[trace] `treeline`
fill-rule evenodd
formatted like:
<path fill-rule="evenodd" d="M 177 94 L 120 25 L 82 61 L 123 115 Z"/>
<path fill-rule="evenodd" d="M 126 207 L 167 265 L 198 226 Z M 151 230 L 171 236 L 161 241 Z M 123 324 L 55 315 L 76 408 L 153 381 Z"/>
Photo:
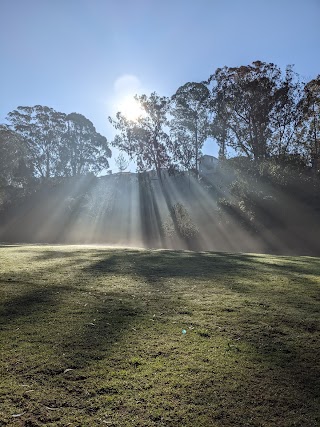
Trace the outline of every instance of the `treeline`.
<path fill-rule="evenodd" d="M 248 247 L 277 251 L 281 247 L 292 247 L 297 253 L 302 240 L 307 253 L 318 253 L 319 247 L 314 237 L 320 211 L 320 76 L 308 82 L 303 82 L 290 65 L 284 71 L 274 64 L 257 61 L 249 66 L 218 68 L 206 81 L 185 83 L 170 98 L 155 94 L 135 96 L 143 114 L 135 120 L 131 120 L 121 112 L 109 120 L 118 133 L 111 142 L 97 132 L 91 121 L 77 113 L 65 114 L 44 106 L 20 107 L 8 114 L 7 124 L 0 125 L 0 205 L 3 225 L 19 211 L 19 223 L 23 223 L 22 204 L 27 210 L 30 221 L 32 209 L 38 209 L 38 222 L 45 223 L 48 212 L 41 217 L 39 207 L 46 204 L 46 194 L 54 194 L 50 206 L 56 205 L 60 197 L 60 212 L 53 224 L 64 224 L 62 236 L 76 217 L 77 229 L 89 228 L 94 223 L 100 222 L 92 236 L 107 242 L 109 234 L 106 223 L 113 224 L 113 242 L 116 242 L 116 226 L 122 217 L 131 222 L 130 215 L 123 216 L 124 207 L 135 212 L 135 219 L 143 237 L 139 240 L 148 245 L 161 245 L 163 240 L 187 242 L 186 247 L 242 250 L 240 246 L 231 246 L 232 237 L 241 229 L 248 240 L 256 242 L 259 234 L 259 244 Z M 108 168 L 108 160 L 111 156 L 110 146 L 116 147 L 130 159 L 135 161 L 139 172 L 154 170 L 158 178 L 158 185 L 152 180 L 138 179 L 135 185 L 128 184 L 124 178 L 118 182 L 128 187 L 125 204 L 118 186 L 90 180 L 100 172 Z M 219 167 L 211 177 L 199 177 L 199 164 L 204 143 L 210 139 L 219 145 Z M 124 171 L 129 163 L 121 154 L 117 163 L 120 171 Z M 126 228 L 125 236 L 132 234 L 133 225 Z M 82 186 L 84 176 L 89 178 L 90 185 Z M 54 241 L 55 230 L 51 228 L 49 241 Z M 170 229 L 175 238 L 161 235 Z M 158 204 L 166 206 L 162 213 L 159 209 Z M 6 237 L 11 234 L 7 226 Z M 212 246 L 213 241 L 221 243 Z M 46 190 L 57 186 L 56 190 Z M 16 231 L 13 239 L 18 239 Z"/>
<path fill-rule="evenodd" d="M 65 114 L 48 107 L 38 105 L 33 107 L 20 107 L 9 113 L 7 118 L 9 124 L 0 125 L 0 178 L 3 184 L 27 185 L 34 177 L 43 181 L 57 177 L 66 177 L 84 175 L 88 173 L 97 173 L 108 166 L 108 159 L 112 155 L 106 138 L 97 132 L 92 122 L 83 115 L 75 113 Z"/>
<path fill-rule="evenodd" d="M 140 170 L 154 168 L 160 176 L 161 168 L 181 169 L 198 171 L 199 158 L 204 142 L 210 137 L 220 145 L 220 158 L 226 158 L 230 153 L 234 156 L 244 156 L 255 161 L 260 161 L 272 158 L 283 163 L 293 162 L 319 170 L 320 92 L 320 76 L 310 82 L 304 83 L 289 65 L 284 72 L 274 64 L 257 61 L 250 65 L 232 68 L 226 67 L 216 70 L 207 81 L 187 83 L 179 88 L 171 98 L 159 96 L 155 93 L 135 97 L 145 114 L 135 121 L 131 121 L 119 112 L 115 119 L 108 118 L 118 132 L 113 144 L 137 162 Z"/>
<path fill-rule="evenodd" d="M 299 163 L 318 171 L 320 152 L 320 76 L 309 82 L 303 82 L 289 65 L 284 72 L 274 64 L 257 61 L 247 66 L 218 68 L 206 81 L 187 83 L 179 88 L 172 97 L 164 97 L 157 94 L 135 96 L 144 114 L 135 120 L 130 120 L 121 112 L 109 120 L 118 132 L 114 140 L 109 144 L 106 138 L 99 134 L 90 120 L 78 113 L 65 114 L 45 106 L 19 107 L 7 115 L 8 124 L 0 124 L 0 179 L 7 184 L 22 184 L 32 177 L 43 179 L 83 175 L 90 172 L 95 174 L 107 168 L 111 152 L 109 145 L 113 145 L 128 155 L 130 159 L 135 160 L 139 171 L 154 169 L 160 174 L 161 169 L 198 171 L 199 159 L 204 142 L 209 138 L 217 142 L 220 148 L 220 158 L 242 156 L 258 161 L 272 158 L 284 162 Z"/>

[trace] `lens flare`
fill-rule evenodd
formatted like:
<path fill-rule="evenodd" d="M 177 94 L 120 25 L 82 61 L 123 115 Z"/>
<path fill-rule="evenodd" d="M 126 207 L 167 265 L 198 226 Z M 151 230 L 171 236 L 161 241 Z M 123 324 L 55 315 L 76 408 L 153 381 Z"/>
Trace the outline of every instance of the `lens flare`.
<path fill-rule="evenodd" d="M 138 101 L 136 101 L 134 97 L 130 96 L 126 96 L 119 104 L 118 109 L 128 120 L 134 121 L 138 120 L 139 117 L 143 117 L 144 116 L 144 112 L 140 105 Z"/>

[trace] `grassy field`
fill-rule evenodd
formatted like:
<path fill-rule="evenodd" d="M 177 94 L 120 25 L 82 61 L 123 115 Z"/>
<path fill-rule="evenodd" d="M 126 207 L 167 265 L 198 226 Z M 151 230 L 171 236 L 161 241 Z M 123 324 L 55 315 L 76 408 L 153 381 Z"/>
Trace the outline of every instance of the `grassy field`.
<path fill-rule="evenodd" d="M 100 247 L 3 245 L 0 249 L 1 337 L 0 426 L 205 426 L 296 426 L 311 427 L 320 425 L 319 400 L 320 258 L 302 257 L 280 257 L 264 255 L 111 249 Z"/>

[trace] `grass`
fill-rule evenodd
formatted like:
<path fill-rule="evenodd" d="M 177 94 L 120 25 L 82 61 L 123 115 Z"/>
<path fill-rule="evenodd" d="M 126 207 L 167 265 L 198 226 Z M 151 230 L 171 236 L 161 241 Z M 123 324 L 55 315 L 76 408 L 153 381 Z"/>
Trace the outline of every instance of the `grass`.
<path fill-rule="evenodd" d="M 1 340 L 0 426 L 217 426 L 297 426 L 310 427 L 320 425 L 319 403 L 319 343 L 320 259 L 308 257 L 280 257 L 263 255 L 110 249 L 99 247 L 61 246 L 16 246 L 0 246 Z"/>

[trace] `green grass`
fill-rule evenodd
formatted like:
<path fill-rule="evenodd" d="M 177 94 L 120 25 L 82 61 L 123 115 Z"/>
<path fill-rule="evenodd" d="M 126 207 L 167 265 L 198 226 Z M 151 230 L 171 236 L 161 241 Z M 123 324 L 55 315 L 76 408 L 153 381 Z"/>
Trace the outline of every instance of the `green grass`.
<path fill-rule="evenodd" d="M 319 363 L 320 259 L 308 257 L 280 257 L 263 255 L 110 249 L 99 247 L 61 246 L 31 246 L 17 245 L 0 247 L 1 336 L 0 383 L 0 426 L 222 426 L 319 426 Z"/>

